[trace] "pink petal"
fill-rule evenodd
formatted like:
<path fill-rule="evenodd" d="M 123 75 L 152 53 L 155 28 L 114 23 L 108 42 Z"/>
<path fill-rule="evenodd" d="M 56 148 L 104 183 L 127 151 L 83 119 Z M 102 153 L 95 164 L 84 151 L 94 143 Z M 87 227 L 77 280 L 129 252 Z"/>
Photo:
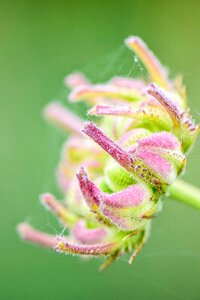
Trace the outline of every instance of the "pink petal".
<path fill-rule="evenodd" d="M 138 141 L 139 146 L 142 147 L 156 147 L 161 148 L 168 149 L 172 150 L 179 149 L 180 145 L 179 141 L 177 139 L 173 134 L 166 132 L 160 132 L 158 133 L 152 134 L 152 135 L 139 140 Z"/>
<path fill-rule="evenodd" d="M 143 81 L 138 79 L 134 79 L 126 77 L 113 77 L 115 78 L 111 79 L 110 83 L 113 85 L 115 85 L 132 89 L 135 89 L 141 92 L 146 86 L 146 83 Z"/>
<path fill-rule="evenodd" d="M 42 195 L 41 196 L 41 201 L 44 206 L 58 217 L 63 223 L 69 227 L 70 227 L 75 223 L 77 218 L 75 215 L 68 211 L 66 207 L 61 203 L 59 203 L 52 194 L 47 193 Z"/>
<path fill-rule="evenodd" d="M 72 91 L 69 98 L 71 101 L 80 100 L 88 100 L 90 104 L 91 103 L 95 103 L 98 101 L 95 99 L 100 98 L 119 99 L 123 99 L 129 101 L 137 101 L 141 99 L 141 95 L 136 91 L 125 88 L 109 85 L 104 84 L 106 85 L 101 84 L 103 85 L 85 86 L 81 86 Z"/>
<path fill-rule="evenodd" d="M 126 231 L 133 230 L 139 226 L 141 226 L 142 216 L 140 221 L 138 220 L 139 216 L 137 216 L 137 222 L 134 221 L 134 215 L 138 213 L 134 211 L 138 206 L 142 205 L 147 201 L 151 199 L 151 195 L 148 189 L 140 184 L 133 185 L 122 191 L 117 193 L 109 194 L 104 193 L 91 181 L 87 178 L 87 182 L 80 185 L 83 195 L 86 201 L 90 205 L 94 202 L 97 206 L 96 211 L 104 218 L 108 220 L 112 223 L 117 227 L 121 229 Z M 134 212 L 131 212 L 133 208 Z"/>
<path fill-rule="evenodd" d="M 100 193 L 100 190 L 96 187 L 94 183 L 89 180 L 86 172 L 82 166 L 81 170 L 77 174 L 77 180 L 78 178 L 80 188 L 82 192 L 83 196 L 87 203 L 89 207 L 90 207 L 93 209 L 99 205 L 100 198 L 99 200 Z"/>
<path fill-rule="evenodd" d="M 134 126 L 143 124 L 146 126 L 148 123 L 151 127 L 153 123 L 154 128 L 158 127 L 159 129 L 170 130 L 172 129 L 172 124 L 173 126 L 171 119 L 166 112 L 165 112 L 160 108 L 158 106 L 144 105 L 141 103 L 139 107 L 132 108 L 124 105 L 120 106 L 119 106 L 97 105 L 91 108 L 88 113 L 91 115 L 97 115 L 104 116 L 108 115 L 115 116 L 120 116 L 132 118 L 134 121 Z"/>
<path fill-rule="evenodd" d="M 80 118 L 79 118 L 68 110 L 64 106 L 57 102 L 53 102 L 46 107 L 44 111 L 44 115 L 47 120 L 53 123 L 59 127 L 60 127 L 68 132 L 72 132 L 78 135 L 81 135 L 81 128 L 83 127 L 83 123 Z"/>
<path fill-rule="evenodd" d="M 78 72 L 74 72 L 76 73 L 73 73 L 65 77 L 64 81 L 66 86 L 72 89 L 73 89 L 79 86 L 83 85 L 87 85 L 91 84 L 89 82 L 84 75 L 84 74 Z"/>
<path fill-rule="evenodd" d="M 84 221 L 78 221 L 74 227 L 72 231 L 72 233 L 76 240 L 82 243 L 83 244 L 94 244 L 102 242 L 103 239 L 105 239 L 107 232 L 106 228 L 102 228 L 91 229 L 87 228 Z"/>
<path fill-rule="evenodd" d="M 131 155 L 111 140 L 105 135 L 104 135 L 102 131 L 96 127 L 93 123 L 86 123 L 83 132 L 86 134 L 98 144 L 111 156 L 121 165 L 128 170 L 132 170 L 133 159 L 132 155 Z"/>
<path fill-rule="evenodd" d="M 105 204 L 113 207 L 114 208 L 125 208 L 132 207 L 130 208 L 136 207 L 142 204 L 146 201 L 147 197 L 149 194 L 145 188 L 140 184 L 136 184 L 127 188 L 122 191 L 104 196 L 101 197 L 102 201 L 102 203 L 106 203 Z"/>
<path fill-rule="evenodd" d="M 118 141 L 119 144 L 124 146 L 125 147 L 131 147 L 129 146 L 135 144 L 134 147 L 137 145 L 136 143 L 150 135 L 152 133 L 148 130 L 143 128 L 136 128 L 134 129 L 129 131 L 121 137 Z M 130 152 L 129 148 L 128 151 Z"/>
<path fill-rule="evenodd" d="M 159 103 L 164 107 L 172 119 L 173 123 L 174 121 L 174 126 L 180 127 L 181 123 L 181 112 L 179 108 L 174 101 L 169 98 L 164 92 L 161 88 L 158 87 L 155 83 L 151 83 L 148 89 L 147 88 L 147 93 L 151 95 L 156 98 Z"/>
<path fill-rule="evenodd" d="M 57 239 L 55 236 L 48 234 L 42 232 L 35 229 L 29 225 L 25 223 L 20 223 L 17 228 L 18 232 L 22 239 L 41 246 L 49 248 L 53 248 L 55 247 L 57 243 Z"/>
<path fill-rule="evenodd" d="M 125 106 L 119 106 L 115 107 L 115 106 L 102 105 L 98 105 L 91 108 L 88 113 L 91 115 L 105 115 L 122 116 L 131 116 L 133 113 L 133 109 L 129 107 Z"/>
<path fill-rule="evenodd" d="M 89 245 L 80 245 L 74 244 L 70 242 L 63 238 L 59 237 L 58 238 L 58 245 L 56 246 L 56 250 L 59 252 L 64 253 L 62 252 L 77 254 L 93 256 L 102 256 L 107 255 L 111 253 L 115 250 L 116 244 L 116 243 L 101 244 Z"/>
<path fill-rule="evenodd" d="M 86 172 L 85 172 L 83 168 L 82 168 L 79 174 L 77 175 L 82 193 L 85 199 L 90 205 L 94 203 L 98 206 L 102 203 L 118 208 L 135 207 L 142 204 L 146 199 L 147 194 L 148 195 L 147 191 L 142 185 L 138 184 L 131 186 L 127 188 L 122 191 L 116 193 L 110 194 L 103 193 L 88 177 Z"/>
<path fill-rule="evenodd" d="M 169 161 L 160 155 L 160 154 L 152 152 L 149 150 L 142 149 L 137 153 L 137 157 L 141 159 L 156 175 L 156 177 L 162 178 L 163 181 L 167 183 L 172 183 L 168 181 L 171 179 L 170 178 L 170 174 L 171 176 L 173 170 L 172 165 Z M 172 179 L 173 181 L 175 178 L 174 179 L 175 173 Z"/>
<path fill-rule="evenodd" d="M 136 53 L 143 63 L 152 79 L 152 80 L 156 82 L 161 86 L 165 88 L 170 88 L 170 84 L 167 77 L 167 73 L 166 70 L 155 56 L 152 51 L 149 50 L 147 46 L 139 37 L 134 36 L 125 40 L 125 44 L 132 50 Z"/>

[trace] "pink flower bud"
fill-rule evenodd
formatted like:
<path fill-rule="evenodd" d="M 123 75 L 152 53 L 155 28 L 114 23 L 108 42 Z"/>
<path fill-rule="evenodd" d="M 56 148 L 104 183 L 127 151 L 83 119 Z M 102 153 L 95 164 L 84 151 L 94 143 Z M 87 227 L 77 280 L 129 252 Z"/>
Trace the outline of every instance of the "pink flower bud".
<path fill-rule="evenodd" d="M 153 83 L 149 83 L 144 80 L 124 77 L 114 77 L 107 82 L 93 85 L 80 73 L 73 73 L 65 78 L 65 83 L 71 90 L 69 101 L 85 101 L 91 106 L 88 113 L 99 117 L 98 128 L 93 122 L 85 123 L 63 106 L 57 102 L 49 104 L 44 111 L 45 118 L 72 135 L 64 145 L 57 172 L 58 183 L 64 195 L 64 201 L 58 201 L 52 194 L 48 193 L 41 196 L 41 202 L 49 211 L 55 215 L 67 231 L 67 237 L 56 236 L 41 232 L 24 223 L 18 225 L 18 232 L 24 240 L 49 248 L 53 248 L 62 253 L 69 253 L 84 256 L 106 256 L 107 258 L 101 268 L 102 271 L 121 255 L 132 252 L 129 260 L 131 264 L 147 240 L 152 219 L 161 211 L 162 203 L 162 197 L 170 189 L 176 193 L 176 187 L 180 185 L 175 182 L 185 169 L 186 159 L 186 153 L 192 146 L 199 132 L 199 128 L 191 118 L 185 100 L 185 88 L 169 79 L 166 70 L 155 56 L 141 39 L 137 37 L 130 37 L 124 43 L 135 52 L 146 68 Z M 90 176 L 85 172 L 86 167 Z M 197 193 L 193 190 L 196 198 Z"/>

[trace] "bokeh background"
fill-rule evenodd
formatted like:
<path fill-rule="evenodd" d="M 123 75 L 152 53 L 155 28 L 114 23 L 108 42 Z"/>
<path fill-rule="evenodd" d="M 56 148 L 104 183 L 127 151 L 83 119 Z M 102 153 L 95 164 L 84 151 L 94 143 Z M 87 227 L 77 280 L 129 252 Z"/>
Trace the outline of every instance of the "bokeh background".
<path fill-rule="evenodd" d="M 59 99 L 66 102 L 66 91 L 63 86 L 63 79 L 66 74 L 74 70 L 82 70 L 95 81 L 103 81 L 111 76 L 121 74 L 128 75 L 138 71 L 138 66 L 134 64 L 133 58 L 123 45 L 123 40 L 132 34 L 141 36 L 155 52 L 165 65 L 169 66 L 172 74 L 182 73 L 188 90 L 188 95 L 193 115 L 199 121 L 200 104 L 199 100 L 200 86 L 200 2 L 192 0 L 188 1 L 159 1 L 155 0 L 139 1 L 134 0 L 58 1 L 0 0 L 0 152 L 1 156 L 0 183 L 1 206 L 0 211 L 1 233 L 0 256 L 0 299 L 88 299 L 184 299 L 200 299 L 200 212 L 169 199 L 165 201 L 163 211 L 153 223 L 151 238 L 131 268 L 127 263 L 127 259 L 121 259 L 103 274 L 97 272 L 100 261 L 94 259 L 85 263 L 77 257 L 65 256 L 24 243 L 18 238 L 15 229 L 17 223 L 25 220 L 38 227 L 49 232 L 59 233 L 61 229 L 49 214 L 39 205 L 38 194 L 48 191 L 59 193 L 55 183 L 54 171 L 59 158 L 60 147 L 66 136 L 43 122 L 41 111 L 50 100 Z M 197 142 L 188 164 L 185 178 L 200 187 L 199 173 L 200 167 L 200 142 Z M 77 105 L 74 109 L 81 115 L 81 108 Z"/>

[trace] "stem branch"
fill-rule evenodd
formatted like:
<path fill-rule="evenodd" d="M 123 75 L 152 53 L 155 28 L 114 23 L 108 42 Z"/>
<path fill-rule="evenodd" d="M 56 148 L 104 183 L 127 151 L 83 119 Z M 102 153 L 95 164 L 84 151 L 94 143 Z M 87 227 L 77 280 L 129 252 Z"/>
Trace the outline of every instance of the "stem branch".
<path fill-rule="evenodd" d="M 191 184 L 179 179 L 170 187 L 169 186 L 169 190 L 171 197 L 175 200 L 182 202 L 188 205 L 200 210 L 200 189 L 196 187 Z"/>

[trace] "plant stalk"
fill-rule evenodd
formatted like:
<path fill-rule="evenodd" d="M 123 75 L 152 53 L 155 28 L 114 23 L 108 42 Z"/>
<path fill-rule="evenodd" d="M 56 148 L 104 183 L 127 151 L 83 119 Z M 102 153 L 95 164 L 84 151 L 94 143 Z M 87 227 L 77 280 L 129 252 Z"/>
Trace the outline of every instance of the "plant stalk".
<path fill-rule="evenodd" d="M 175 200 L 179 201 L 195 208 L 200 210 L 200 189 L 196 187 L 191 184 L 179 179 L 173 184 L 173 185 L 169 187 L 170 196 Z"/>

